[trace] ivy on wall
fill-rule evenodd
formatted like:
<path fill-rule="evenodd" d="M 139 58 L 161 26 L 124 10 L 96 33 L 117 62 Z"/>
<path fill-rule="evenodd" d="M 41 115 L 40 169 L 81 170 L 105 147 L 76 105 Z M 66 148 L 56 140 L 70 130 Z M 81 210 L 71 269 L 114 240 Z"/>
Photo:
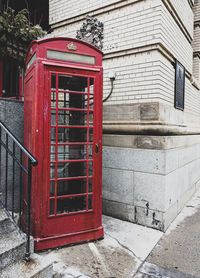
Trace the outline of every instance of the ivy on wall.
<path fill-rule="evenodd" d="M 31 41 L 42 37 L 46 35 L 46 32 L 38 25 L 33 26 L 30 21 L 29 16 L 29 12 L 26 8 L 22 10 L 17 13 L 12 8 L 8 8 L 0 14 L 0 57 L 8 56 L 23 64 L 25 55 L 27 48 Z"/>

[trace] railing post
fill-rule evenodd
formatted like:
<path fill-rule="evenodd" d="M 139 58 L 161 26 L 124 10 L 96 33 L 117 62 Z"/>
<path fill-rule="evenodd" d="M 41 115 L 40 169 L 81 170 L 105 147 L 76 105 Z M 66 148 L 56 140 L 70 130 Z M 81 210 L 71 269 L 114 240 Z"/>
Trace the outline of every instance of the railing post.
<path fill-rule="evenodd" d="M 23 193 L 22 188 L 23 190 L 22 181 L 22 168 L 20 168 L 20 179 L 19 194 L 19 226 L 21 230 L 22 222 L 22 218 L 21 220 L 22 214 L 22 195 Z M 23 154 L 21 149 L 20 152 L 20 164 L 23 165 Z"/>
<path fill-rule="evenodd" d="M 2 189 L 2 182 L 1 184 L 2 178 L 2 174 L 1 169 L 2 165 L 1 156 L 1 141 L 2 137 L 1 139 L 2 131 L 1 133 L 2 130 L 0 125 L 0 189 L 1 191 Z M 0 200 L 1 198 L 2 192 L 0 191 Z"/>
<path fill-rule="evenodd" d="M 6 132 L 6 154 L 5 152 L 6 158 L 6 166 L 5 181 L 5 207 L 7 210 L 7 199 L 8 195 L 7 197 L 8 193 L 8 135 Z"/>
<path fill-rule="evenodd" d="M 13 169 L 12 173 L 13 171 L 12 176 L 12 219 L 14 219 L 15 202 L 15 158 L 14 160 L 15 154 L 15 142 L 13 142 L 13 162 L 12 167 L 13 167 L 12 171 Z"/>
<path fill-rule="evenodd" d="M 32 175 L 32 164 L 30 158 L 28 160 L 28 177 L 27 194 L 27 207 L 26 224 L 26 248 L 25 259 L 28 263 L 30 260 L 30 234 L 31 216 L 31 193 Z"/>

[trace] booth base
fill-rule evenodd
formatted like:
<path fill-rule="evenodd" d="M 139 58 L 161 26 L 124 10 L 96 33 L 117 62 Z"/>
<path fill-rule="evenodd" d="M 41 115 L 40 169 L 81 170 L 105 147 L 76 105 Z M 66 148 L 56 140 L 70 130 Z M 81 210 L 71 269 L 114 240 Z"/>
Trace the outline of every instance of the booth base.
<path fill-rule="evenodd" d="M 71 234 L 66 234 L 53 236 L 41 238 L 34 238 L 34 250 L 37 251 L 52 248 L 68 245 L 76 243 L 82 243 L 80 242 L 90 241 L 103 238 L 104 234 L 103 230 L 103 226 L 98 227 L 100 228 L 84 231 L 83 231 Z"/>

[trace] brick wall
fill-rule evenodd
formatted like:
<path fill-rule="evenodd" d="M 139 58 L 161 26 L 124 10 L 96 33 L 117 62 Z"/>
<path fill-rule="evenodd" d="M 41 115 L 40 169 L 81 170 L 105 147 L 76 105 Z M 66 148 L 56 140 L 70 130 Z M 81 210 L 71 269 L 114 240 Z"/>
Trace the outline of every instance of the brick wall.
<path fill-rule="evenodd" d="M 173 119 L 174 123 L 186 123 L 188 124 L 199 123 L 200 100 L 198 90 L 190 83 L 190 76 L 194 73 L 198 77 L 198 65 L 193 66 L 193 48 L 200 47 L 200 44 L 196 40 L 191 45 L 191 39 L 193 36 L 193 15 L 191 1 L 185 0 L 179 1 L 175 0 L 167 1 L 156 0 L 136 1 L 99 1 L 93 0 L 87 6 L 84 1 L 74 2 L 71 6 L 69 2 L 50 0 L 50 17 L 55 36 L 64 36 L 75 37 L 76 31 L 82 24 L 84 17 L 84 13 L 94 14 L 100 21 L 104 22 L 104 59 L 103 63 L 104 71 L 104 97 L 108 95 L 110 91 L 110 81 L 108 77 L 109 70 L 115 71 L 117 75 L 114 85 L 114 90 L 112 96 L 104 105 L 152 102 L 159 102 L 167 105 L 174 109 Z M 175 72 L 173 64 L 175 58 L 179 60 L 185 67 L 187 72 L 185 92 L 185 110 L 182 112 L 173 108 L 174 104 L 174 80 Z M 65 20 L 62 24 L 57 21 Z M 121 8 L 117 8 L 120 4 Z"/>
<path fill-rule="evenodd" d="M 183 25 L 183 26 L 187 31 L 190 35 L 192 38 L 193 34 L 193 19 L 194 15 L 193 14 L 191 5 L 190 5 L 188 0 L 184 1 L 183 0 L 179 1 L 175 0 L 170 0 L 172 1 L 167 1 L 171 3 L 172 7 L 175 11 L 176 12 L 178 17 Z"/>

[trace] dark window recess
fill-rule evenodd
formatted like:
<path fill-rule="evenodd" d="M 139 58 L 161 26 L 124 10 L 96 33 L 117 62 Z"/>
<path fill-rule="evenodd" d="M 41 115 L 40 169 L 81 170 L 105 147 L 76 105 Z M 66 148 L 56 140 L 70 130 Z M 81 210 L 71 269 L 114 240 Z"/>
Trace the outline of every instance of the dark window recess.
<path fill-rule="evenodd" d="M 0 5 L 2 5 L 2 9 L 6 9 L 8 6 L 15 10 L 17 12 L 25 8 L 29 10 L 31 23 L 34 25 L 38 24 L 44 29 L 48 31 L 50 27 L 49 24 L 49 1 L 47 0 L 0 0 Z"/>
<path fill-rule="evenodd" d="M 19 96 L 19 65 L 16 61 L 12 59 L 7 58 L 3 60 L 3 83 L 2 96 L 5 97 L 14 97 L 18 98 Z"/>
<path fill-rule="evenodd" d="M 0 15 L 2 13 L 3 9 L 3 4 L 2 0 L 0 0 Z"/>
<path fill-rule="evenodd" d="M 174 104 L 175 108 L 182 110 L 184 109 L 184 102 L 185 84 L 185 69 L 183 65 L 179 62 L 176 59 L 175 68 L 175 102 Z"/>

